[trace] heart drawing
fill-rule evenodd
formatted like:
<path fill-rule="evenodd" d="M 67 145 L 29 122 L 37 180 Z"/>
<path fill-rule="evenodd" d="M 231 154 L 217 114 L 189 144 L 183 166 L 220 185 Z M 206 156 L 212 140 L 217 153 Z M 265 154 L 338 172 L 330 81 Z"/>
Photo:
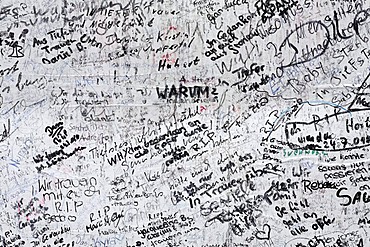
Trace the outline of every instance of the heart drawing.
<path fill-rule="evenodd" d="M 268 224 L 264 224 L 262 230 L 257 230 L 255 234 L 256 238 L 260 240 L 266 240 L 270 239 L 270 235 L 271 229 L 269 225 Z"/>

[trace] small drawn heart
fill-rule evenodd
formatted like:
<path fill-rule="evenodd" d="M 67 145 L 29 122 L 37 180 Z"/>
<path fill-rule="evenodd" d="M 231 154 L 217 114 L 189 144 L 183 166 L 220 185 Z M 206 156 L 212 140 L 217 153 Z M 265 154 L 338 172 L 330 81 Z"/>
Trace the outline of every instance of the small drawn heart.
<path fill-rule="evenodd" d="M 255 234 L 256 238 L 260 240 L 266 240 L 270 239 L 270 233 L 271 229 L 269 225 L 268 224 L 264 224 L 262 230 L 257 230 L 257 232 Z"/>

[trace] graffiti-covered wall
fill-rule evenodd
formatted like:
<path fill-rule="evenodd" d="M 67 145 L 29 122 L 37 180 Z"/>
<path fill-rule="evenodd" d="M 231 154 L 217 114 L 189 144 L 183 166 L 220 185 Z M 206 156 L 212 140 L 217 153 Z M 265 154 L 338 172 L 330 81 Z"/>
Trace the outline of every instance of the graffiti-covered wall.
<path fill-rule="evenodd" d="M 29 1 L 3 0 L 0 8 L 0 246 L 85 247 L 176 247 L 370 247 L 370 153 L 370 4 L 365 0 L 68 0 Z"/>

